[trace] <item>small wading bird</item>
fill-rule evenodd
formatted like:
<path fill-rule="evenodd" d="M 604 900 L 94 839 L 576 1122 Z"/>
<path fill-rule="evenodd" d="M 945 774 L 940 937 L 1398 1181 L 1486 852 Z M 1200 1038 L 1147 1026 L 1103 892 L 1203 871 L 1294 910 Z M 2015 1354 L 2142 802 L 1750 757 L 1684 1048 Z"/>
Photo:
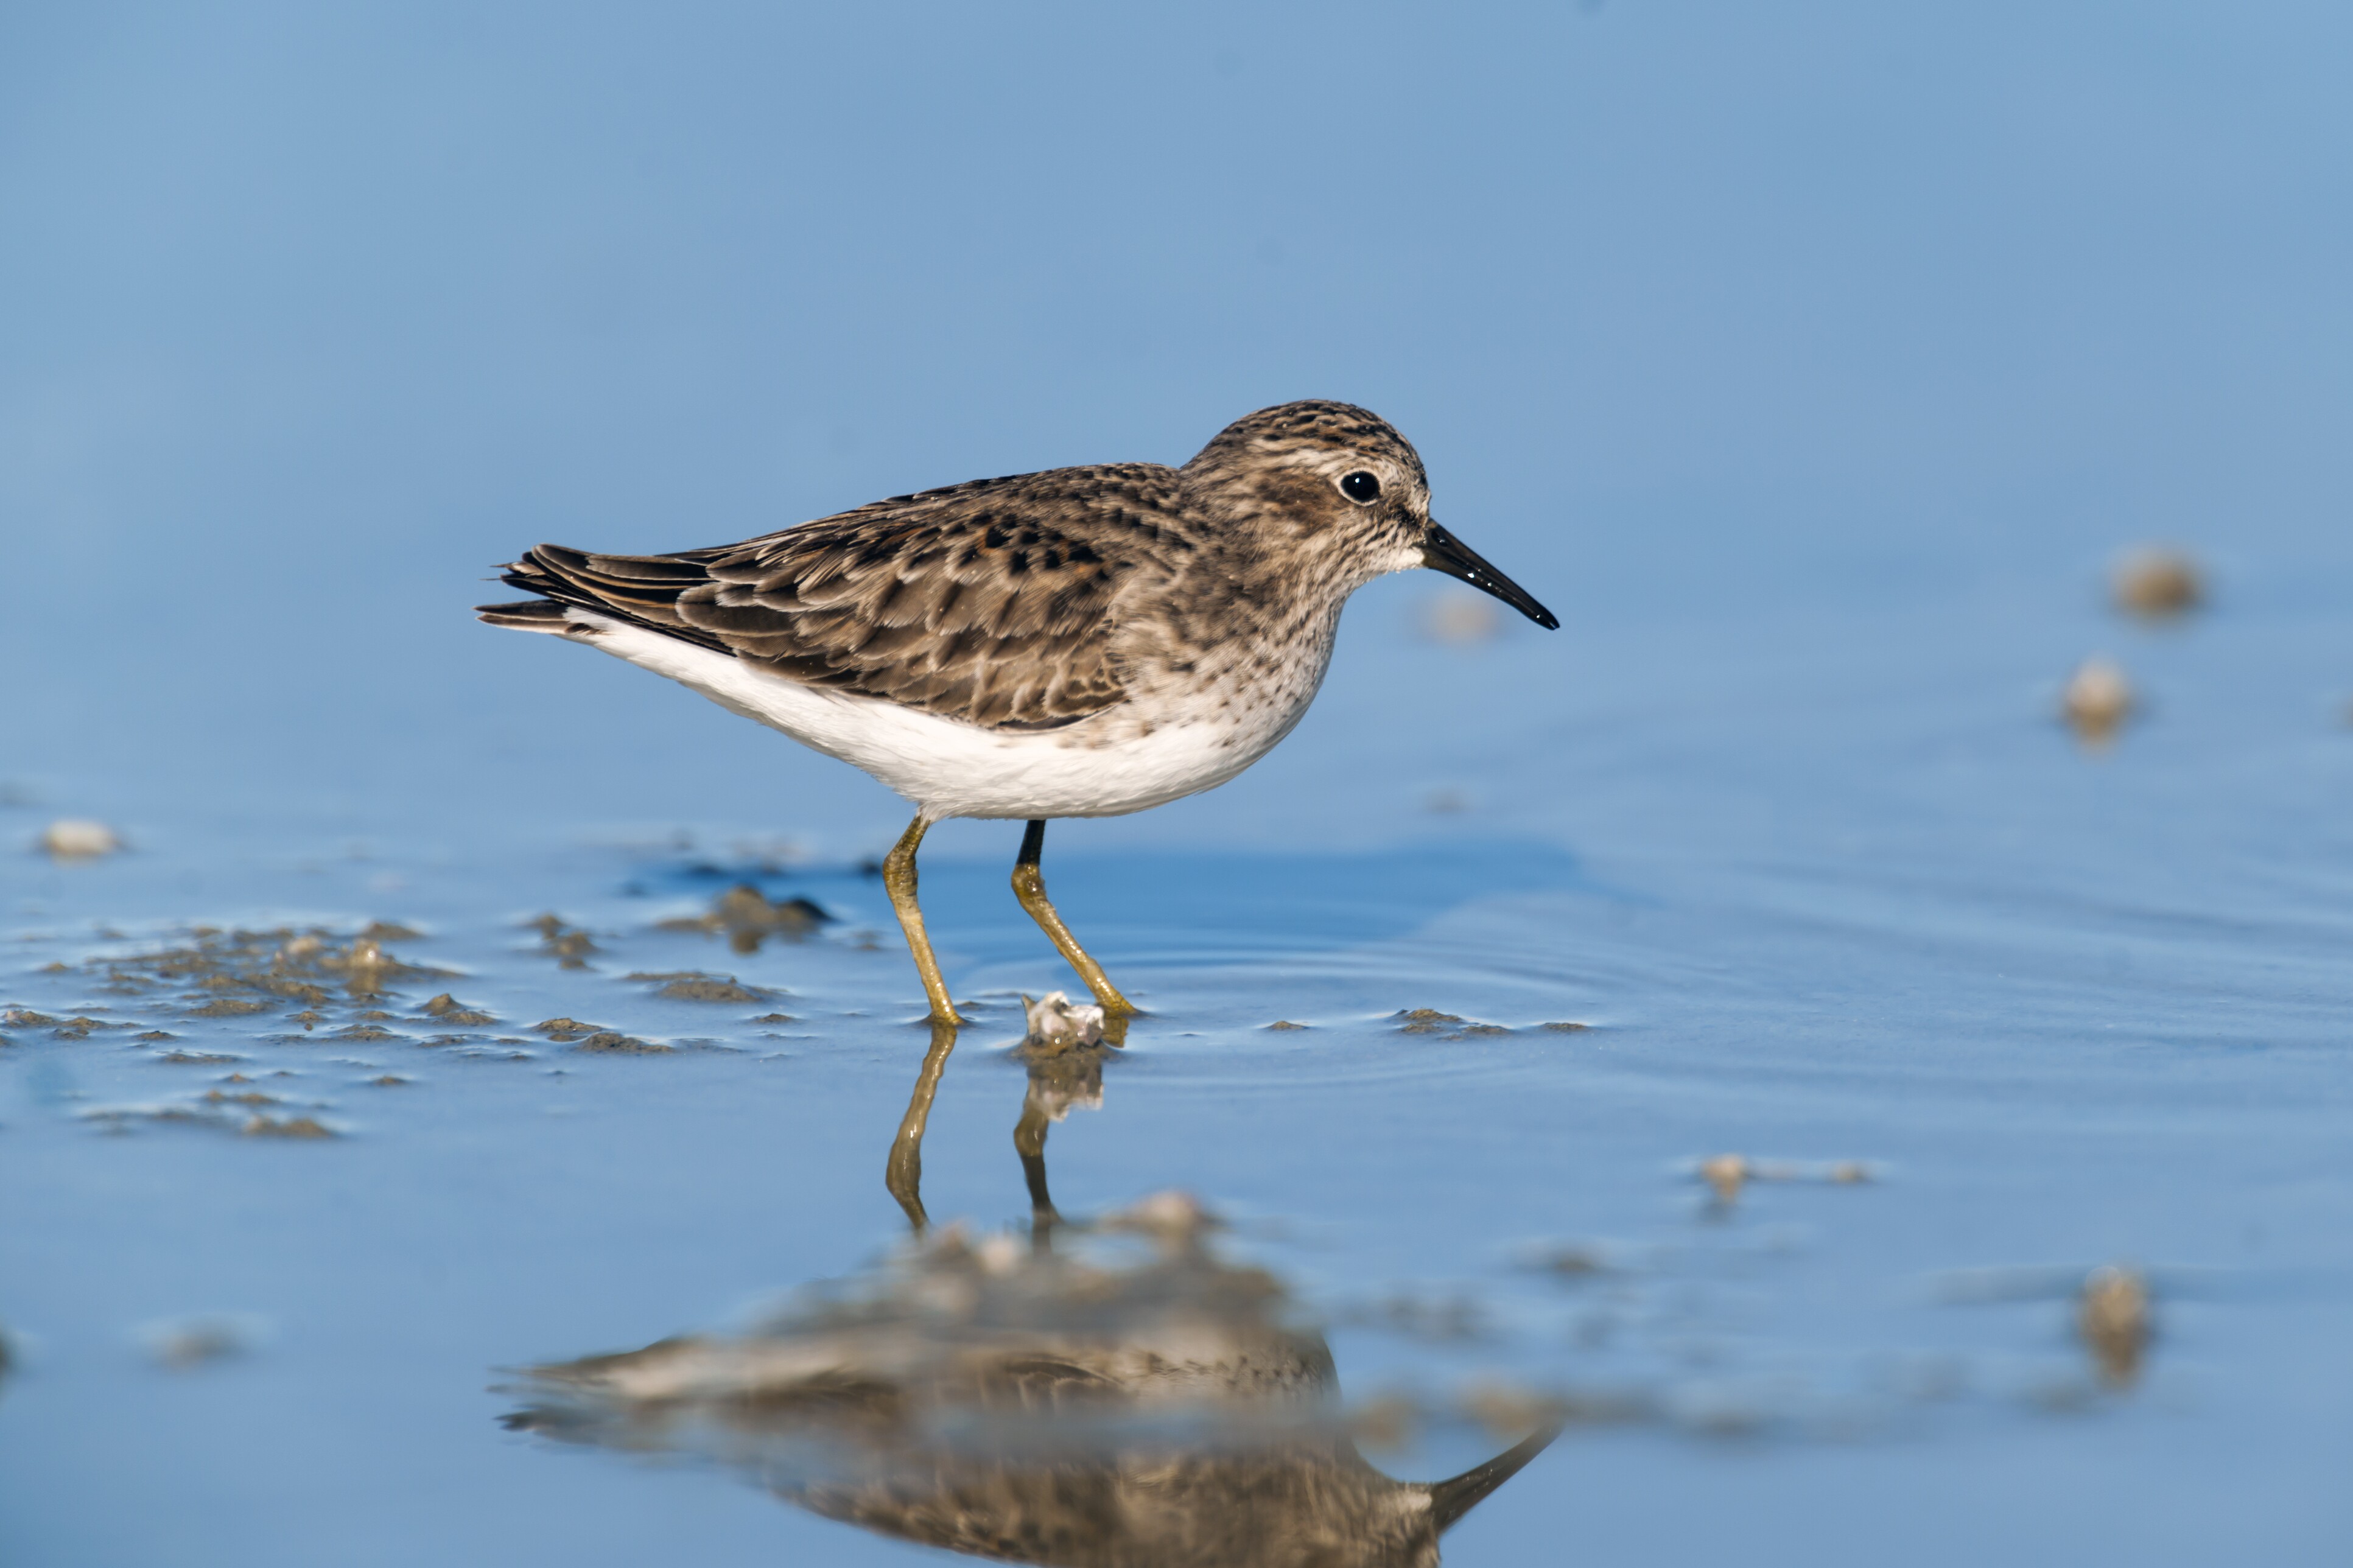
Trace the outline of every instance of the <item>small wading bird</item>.
<path fill-rule="evenodd" d="M 1261 410 L 1230 425 L 1182 468 L 1116 463 L 993 479 L 892 499 L 735 544 L 654 555 L 609 555 L 543 543 L 501 570 L 503 582 L 539 597 L 480 608 L 491 625 L 566 636 L 655 671 L 869 773 L 914 804 L 915 818 L 884 862 L 885 883 L 920 973 L 934 1024 L 960 1023 L 927 939 L 916 896 L 915 852 L 930 824 L 954 816 L 1027 820 L 1012 884 L 1018 899 L 1113 1019 L 1134 1011 L 1047 900 L 1039 863 L 1047 819 L 1133 813 L 1222 784 L 1266 753 L 1299 722 L 1324 676 L 1344 601 L 1378 575 L 1425 565 L 1472 584 L 1552 629 L 1555 616 L 1432 519 L 1425 468 L 1412 447 L 1382 418 L 1346 404 L 1308 400 Z"/>

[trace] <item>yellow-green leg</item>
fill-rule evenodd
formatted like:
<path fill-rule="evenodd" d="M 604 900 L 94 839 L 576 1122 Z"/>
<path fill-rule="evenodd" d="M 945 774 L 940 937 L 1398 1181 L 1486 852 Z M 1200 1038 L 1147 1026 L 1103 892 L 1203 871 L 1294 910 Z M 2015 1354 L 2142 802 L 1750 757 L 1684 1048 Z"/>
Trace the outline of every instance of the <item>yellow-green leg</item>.
<path fill-rule="evenodd" d="M 917 899 L 916 851 L 929 826 L 928 821 L 920 812 L 883 862 L 884 883 L 917 966 L 930 1006 L 930 1016 L 934 1023 L 953 1025 L 964 1022 L 955 1011 L 927 937 Z"/>
<path fill-rule="evenodd" d="M 1012 877 L 1012 887 L 1021 905 L 1054 943 L 1060 952 L 1086 984 L 1108 1017 L 1132 1016 L 1137 1011 L 1113 985 L 1099 963 L 1082 948 L 1046 896 L 1040 863 L 1046 822 L 1041 819 L 1029 820 Z"/>

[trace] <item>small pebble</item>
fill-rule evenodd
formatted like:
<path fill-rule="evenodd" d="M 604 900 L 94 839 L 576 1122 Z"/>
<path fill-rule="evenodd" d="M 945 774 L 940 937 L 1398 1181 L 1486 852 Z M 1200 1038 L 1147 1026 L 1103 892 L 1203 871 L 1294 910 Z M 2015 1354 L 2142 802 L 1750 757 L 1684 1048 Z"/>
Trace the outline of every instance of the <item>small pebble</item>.
<path fill-rule="evenodd" d="M 2085 660 L 2069 679 L 2062 699 L 2062 714 L 2082 740 L 2095 744 L 2110 740 L 2137 705 L 2132 684 L 2121 667 L 2106 658 L 2096 656 Z"/>
<path fill-rule="evenodd" d="M 57 860 L 94 859 L 115 853 L 122 847 L 120 838 L 106 824 L 91 819 L 61 818 L 49 824 L 41 836 L 40 845 L 43 850 Z"/>
<path fill-rule="evenodd" d="M 1567 1244 L 1543 1249 L 1529 1258 L 1530 1267 L 1567 1279 L 1585 1278 L 1610 1272 L 1611 1266 L 1606 1255 L 1597 1247 L 1583 1245 Z"/>
<path fill-rule="evenodd" d="M 2151 1333 L 2150 1298 L 2147 1281 L 2137 1270 L 2105 1265 L 2088 1275 L 2078 1296 L 2077 1328 L 2094 1362 L 2102 1382 L 2112 1388 L 2127 1387 L 2137 1380 Z"/>
<path fill-rule="evenodd" d="M 2112 578 L 2112 591 L 2117 608 L 2145 619 L 2164 620 L 2179 616 L 2200 606 L 2207 595 L 2203 571 L 2195 560 L 2180 551 L 2147 546 L 2130 552 L 2118 563 Z"/>
<path fill-rule="evenodd" d="M 184 1371 L 250 1352 L 264 1335 L 264 1328 L 257 1320 L 242 1315 L 225 1314 L 196 1316 L 151 1324 L 140 1331 L 139 1336 L 153 1358 L 168 1370 Z"/>
<path fill-rule="evenodd" d="M 1750 1163 L 1743 1155 L 1725 1153 L 1704 1159 L 1698 1167 L 1698 1173 L 1714 1190 L 1719 1203 L 1728 1205 L 1735 1202 L 1752 1173 Z"/>

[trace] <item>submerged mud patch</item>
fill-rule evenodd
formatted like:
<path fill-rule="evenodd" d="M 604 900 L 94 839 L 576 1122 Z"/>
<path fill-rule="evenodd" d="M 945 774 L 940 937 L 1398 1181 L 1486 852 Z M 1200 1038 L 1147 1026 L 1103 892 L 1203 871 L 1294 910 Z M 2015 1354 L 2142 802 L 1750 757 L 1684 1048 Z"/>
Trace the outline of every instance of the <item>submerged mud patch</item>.
<path fill-rule="evenodd" d="M 1451 1040 L 1509 1036 L 1513 1031 L 1504 1026 L 1471 1021 L 1461 1016 L 1429 1008 L 1400 1010 L 1391 1016 L 1399 1032 L 1409 1035 L 1436 1036 Z"/>
<path fill-rule="evenodd" d="M 257 1017 L 292 1005 L 301 1007 L 291 1017 L 308 1027 L 328 1021 L 327 1006 L 363 1007 L 420 980 L 447 977 L 448 972 L 403 960 L 385 948 L 385 941 L 416 940 L 416 931 L 378 921 L 353 936 L 338 936 L 322 928 L 251 930 L 190 927 L 182 941 L 102 954 L 62 972 L 78 974 L 100 994 L 135 999 L 142 1011 L 164 1011 L 186 1019 L 220 1020 Z M 54 1026 L 62 1037 L 81 1038 L 97 1030 L 136 1026 L 123 1022 L 81 1016 L 56 1020 L 25 1006 L 0 1012 L 0 1022 Z"/>
<path fill-rule="evenodd" d="M 570 925 L 556 914 L 549 911 L 527 922 L 527 928 L 537 931 L 541 937 L 540 949 L 543 953 L 556 959 L 560 967 L 574 970 L 588 968 L 588 957 L 601 951 L 593 938 L 584 930 Z"/>
<path fill-rule="evenodd" d="M 654 994 L 664 999 L 712 1003 L 750 1004 L 771 1000 L 778 994 L 770 990 L 741 984 L 733 976 L 691 971 L 659 973 L 634 972 L 626 978 L 633 982 L 659 984 Z"/>
<path fill-rule="evenodd" d="M 612 1031 L 600 1031 L 577 1041 L 571 1048 L 579 1052 L 614 1054 L 673 1054 L 677 1047 L 665 1044 L 656 1043 Z"/>
<path fill-rule="evenodd" d="M 179 1100 L 163 1102 L 92 1107 L 80 1112 L 81 1120 L 111 1133 L 127 1133 L 143 1126 L 187 1126 L 246 1137 L 298 1140 L 328 1140 L 343 1135 L 311 1110 L 288 1107 L 282 1098 L 257 1091 L 230 1093 L 216 1089 Z"/>

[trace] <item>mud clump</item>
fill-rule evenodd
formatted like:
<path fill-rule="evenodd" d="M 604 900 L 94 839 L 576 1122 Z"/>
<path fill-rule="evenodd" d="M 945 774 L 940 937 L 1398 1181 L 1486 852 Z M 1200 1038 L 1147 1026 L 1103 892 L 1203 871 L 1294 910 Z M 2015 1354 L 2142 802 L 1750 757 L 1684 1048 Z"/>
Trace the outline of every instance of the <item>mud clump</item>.
<path fill-rule="evenodd" d="M 558 916 L 550 911 L 525 924 L 541 934 L 541 952 L 556 959 L 561 968 L 575 970 L 588 968 L 587 958 L 600 951 L 587 931 L 568 925 Z"/>
<path fill-rule="evenodd" d="M 246 1090 L 233 1093 L 216 1089 L 206 1092 L 199 1098 L 202 1102 L 215 1105 L 236 1104 L 249 1107 L 281 1104 L 280 1098 L 253 1090 Z"/>
<path fill-rule="evenodd" d="M 752 1003 L 766 999 L 764 993 L 740 984 L 726 977 L 700 977 L 674 980 L 661 986 L 656 994 L 668 999 L 713 1003 Z"/>
<path fill-rule="evenodd" d="M 218 1018 L 248 1016 L 270 1011 L 272 1003 L 236 997 L 219 997 L 188 1010 L 188 1016 L 194 1017 Z"/>
<path fill-rule="evenodd" d="M 234 1092 L 215 1089 L 180 1102 L 92 1108 L 80 1113 L 82 1119 L 112 1133 L 130 1133 L 138 1124 L 190 1126 L 248 1137 L 301 1140 L 328 1140 L 340 1136 L 337 1131 L 309 1113 L 274 1115 L 260 1108 L 284 1105 L 279 1098 L 256 1091 Z M 250 1081 L 233 1076 L 230 1082 Z"/>
<path fill-rule="evenodd" d="M 654 1043 L 612 1031 L 600 1031 L 580 1040 L 571 1047 L 576 1051 L 605 1054 L 674 1054 L 675 1047 L 663 1044 Z"/>
<path fill-rule="evenodd" d="M 756 1003 L 770 1000 L 776 993 L 742 984 L 732 976 L 692 972 L 634 973 L 626 977 L 632 982 L 660 983 L 655 995 L 666 999 L 710 1003 Z"/>
<path fill-rule="evenodd" d="M 194 927 L 185 942 L 143 952 L 100 957 L 82 966 L 101 992 L 122 996 L 177 1001 L 185 1016 L 212 1019 L 254 1016 L 290 1004 L 314 1010 L 333 1001 L 339 992 L 353 1001 L 366 1002 L 393 988 L 447 973 L 401 960 L 383 948 L 384 941 L 415 935 L 406 928 L 377 921 L 357 935 L 343 939 L 322 930 L 282 928 L 257 931 Z M 322 1022 L 325 1016 L 312 1010 L 297 1020 Z"/>
<path fill-rule="evenodd" d="M 1428 1008 L 1401 1010 L 1391 1017 L 1400 1032 L 1409 1035 L 1439 1036 L 1450 1040 L 1509 1036 L 1513 1031 L 1504 1026 L 1472 1022 L 1457 1016 Z"/>
<path fill-rule="evenodd" d="M 470 1007 L 458 1002 L 450 993 L 444 992 L 421 1004 L 420 1013 L 443 1025 L 468 1026 L 485 1026 L 495 1022 L 494 1016 L 485 1011 Z"/>
<path fill-rule="evenodd" d="M 254 1352 L 262 1337 L 261 1325 L 242 1314 L 194 1316 L 149 1325 L 140 1333 L 149 1353 L 157 1363 L 172 1372 L 185 1372 L 220 1361 L 239 1357 Z"/>
<path fill-rule="evenodd" d="M 240 1130 L 241 1136 L 301 1140 L 325 1140 L 338 1135 L 311 1116 L 301 1116 L 281 1119 L 258 1114 L 246 1122 Z"/>
<path fill-rule="evenodd" d="M 54 1037 L 71 1040 L 86 1039 L 95 1031 L 136 1027 L 133 1024 L 79 1016 L 60 1018 L 43 1014 L 36 1010 L 18 1006 L 0 1010 L 0 1026 L 19 1028 L 48 1028 Z"/>
<path fill-rule="evenodd" d="M 739 954 L 753 954 L 769 938 L 796 942 L 804 940 L 835 919 L 812 900 L 800 897 L 773 902 L 750 883 L 739 883 L 716 897 L 709 912 L 701 916 L 661 921 L 655 927 L 659 931 L 726 936 L 732 951 Z"/>
<path fill-rule="evenodd" d="M 568 1042 L 599 1033 L 603 1026 L 565 1016 L 558 1016 L 530 1026 L 533 1032 L 542 1034 L 557 1042 Z"/>
<path fill-rule="evenodd" d="M 1585 1279 L 1617 1272 L 1619 1268 L 1608 1252 L 1599 1247 L 1588 1244 L 1561 1243 L 1538 1249 L 1527 1258 L 1526 1265 L 1534 1270 L 1565 1279 Z"/>
<path fill-rule="evenodd" d="M 2117 609 L 2141 619 L 2158 622 L 2178 619 L 2202 606 L 2208 595 L 2205 573 L 2198 562 L 2182 551 L 2161 547 L 2146 547 L 2128 553 L 2116 565 L 2111 583 L 2112 598 Z"/>

